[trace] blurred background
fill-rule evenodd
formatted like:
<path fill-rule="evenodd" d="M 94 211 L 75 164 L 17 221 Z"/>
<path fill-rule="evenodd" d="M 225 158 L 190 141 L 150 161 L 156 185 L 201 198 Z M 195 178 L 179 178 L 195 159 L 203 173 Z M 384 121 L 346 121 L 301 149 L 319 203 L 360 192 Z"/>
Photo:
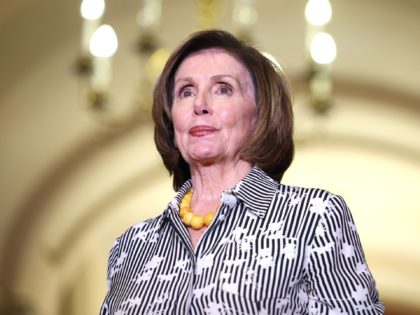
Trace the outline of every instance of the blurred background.
<path fill-rule="evenodd" d="M 110 1 L 0 0 L 0 314 L 68 315 L 97 314 L 106 291 L 106 272 L 108 252 L 114 240 L 132 224 L 158 214 L 174 195 L 171 181 L 154 146 L 150 107 L 151 92 L 156 78 L 169 53 L 191 32 L 205 28 L 223 28 L 250 42 L 277 61 L 288 77 L 293 91 L 296 122 L 296 155 L 294 163 L 283 180 L 285 184 L 325 188 L 344 197 L 353 213 L 369 265 L 387 309 L 386 314 L 420 314 L 420 308 L 420 167 L 420 2 L 416 0 L 325 1 L 287 0 L 130 0 Z"/>

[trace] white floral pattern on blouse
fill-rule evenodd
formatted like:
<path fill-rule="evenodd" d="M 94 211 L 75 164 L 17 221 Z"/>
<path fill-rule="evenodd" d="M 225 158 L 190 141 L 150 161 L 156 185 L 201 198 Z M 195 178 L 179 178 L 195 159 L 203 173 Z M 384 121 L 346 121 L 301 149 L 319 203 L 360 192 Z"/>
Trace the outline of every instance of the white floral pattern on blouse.
<path fill-rule="evenodd" d="M 378 296 L 374 280 L 368 268 L 352 216 L 342 198 L 320 189 L 311 189 L 287 186 L 274 181 L 255 166 L 250 173 L 232 189 L 224 192 L 221 197 L 221 205 L 214 220 L 193 251 L 188 233 L 178 215 L 180 199 L 191 186 L 190 180 L 184 184 L 177 195 L 160 216 L 135 225 L 118 238 L 110 253 L 108 273 L 108 292 L 101 309 L 101 315 L 142 314 L 299 314 L 384 314 L 384 307 Z"/>

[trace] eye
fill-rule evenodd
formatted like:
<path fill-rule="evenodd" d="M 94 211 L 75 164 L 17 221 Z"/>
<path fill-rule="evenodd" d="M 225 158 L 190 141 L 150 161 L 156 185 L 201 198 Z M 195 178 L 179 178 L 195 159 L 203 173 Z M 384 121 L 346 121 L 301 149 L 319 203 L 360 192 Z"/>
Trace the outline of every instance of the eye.
<path fill-rule="evenodd" d="M 189 86 L 184 86 L 181 88 L 179 90 L 177 94 L 179 98 L 183 98 L 192 96 L 193 95 L 193 91 L 192 86 L 191 86 L 187 85 Z"/>
<path fill-rule="evenodd" d="M 232 95 L 233 91 L 233 89 L 229 84 L 223 83 L 218 83 L 217 92 L 218 94 L 227 95 Z"/>

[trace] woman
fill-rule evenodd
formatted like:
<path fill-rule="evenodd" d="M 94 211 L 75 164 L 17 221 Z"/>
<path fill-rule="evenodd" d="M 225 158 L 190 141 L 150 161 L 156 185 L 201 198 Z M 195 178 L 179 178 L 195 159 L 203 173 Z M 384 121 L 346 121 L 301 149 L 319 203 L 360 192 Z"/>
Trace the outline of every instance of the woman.
<path fill-rule="evenodd" d="M 155 142 L 165 165 L 173 177 L 174 189 L 179 193 L 160 216 L 135 225 L 118 238 L 110 253 L 108 276 L 109 290 L 100 314 L 383 314 L 383 304 L 379 301 L 374 280 L 369 272 L 351 215 L 342 198 L 320 189 L 310 189 L 288 186 L 278 183 L 293 158 L 291 99 L 284 78 L 279 70 L 255 49 L 240 42 L 230 34 L 222 31 L 204 31 L 192 35 L 171 55 L 155 88 L 154 95 L 153 116 L 155 123 Z"/>

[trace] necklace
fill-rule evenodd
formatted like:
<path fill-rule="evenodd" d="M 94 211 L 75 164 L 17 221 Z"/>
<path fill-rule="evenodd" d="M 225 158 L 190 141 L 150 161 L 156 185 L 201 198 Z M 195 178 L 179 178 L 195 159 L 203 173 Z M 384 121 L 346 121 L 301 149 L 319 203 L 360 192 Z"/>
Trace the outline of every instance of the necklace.
<path fill-rule="evenodd" d="M 204 217 L 198 214 L 192 213 L 191 204 L 191 200 L 193 192 L 191 188 L 183 197 L 180 204 L 180 209 L 179 214 L 182 220 L 187 227 L 191 227 L 196 230 L 199 230 L 205 226 L 209 226 L 211 223 L 215 215 L 215 212 L 207 212 Z"/>

